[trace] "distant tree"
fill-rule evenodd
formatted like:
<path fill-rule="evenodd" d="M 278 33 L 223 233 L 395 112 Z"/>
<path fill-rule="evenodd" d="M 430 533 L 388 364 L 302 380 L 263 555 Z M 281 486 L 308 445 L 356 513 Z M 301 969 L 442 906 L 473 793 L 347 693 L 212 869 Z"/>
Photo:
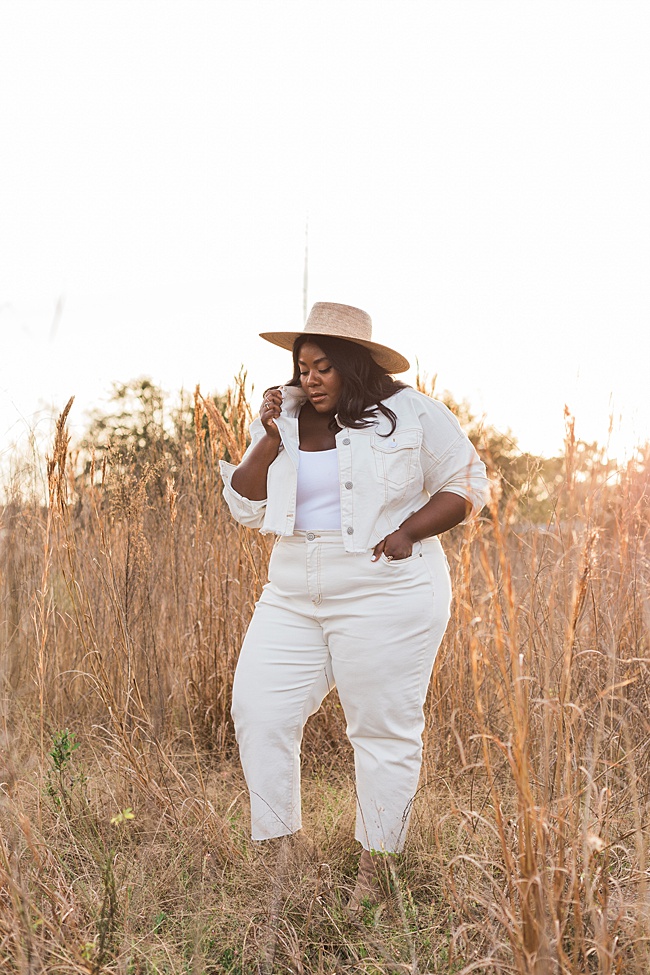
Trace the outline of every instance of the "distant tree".
<path fill-rule="evenodd" d="M 92 411 L 86 433 L 79 446 L 86 456 L 86 472 L 93 462 L 96 471 L 104 459 L 110 456 L 112 463 L 127 464 L 136 476 L 146 467 L 164 467 L 168 472 L 181 463 L 181 455 L 188 443 L 194 447 L 197 441 L 195 427 L 198 415 L 202 433 L 208 433 L 208 422 L 205 411 L 195 412 L 195 397 L 181 393 L 175 405 L 170 406 L 167 394 L 148 377 L 139 377 L 124 383 L 114 383 L 106 405 Z M 223 417 L 227 406 L 227 395 L 213 395 L 208 398 Z"/>
<path fill-rule="evenodd" d="M 104 450 L 110 447 L 124 455 L 133 454 L 147 455 L 148 459 L 159 455 L 170 441 L 170 433 L 165 425 L 165 393 L 146 376 L 126 382 L 113 384 L 107 408 L 93 410 L 83 446 Z"/>
<path fill-rule="evenodd" d="M 602 513 L 619 503 L 622 485 L 628 484 L 638 495 L 645 468 L 645 484 L 648 476 L 642 458 L 648 454 L 640 451 L 636 462 L 631 462 L 625 473 L 615 459 L 607 455 L 607 448 L 597 443 L 576 439 L 574 435 L 573 417 L 566 411 L 566 430 L 565 449 L 563 454 L 547 457 L 522 451 L 511 431 L 502 432 L 474 414 L 466 400 L 459 403 L 446 391 L 440 398 L 456 415 L 490 471 L 498 473 L 502 492 L 500 504 L 502 509 L 517 501 L 512 515 L 539 523 L 549 521 L 557 515 L 558 500 L 562 499 L 561 516 L 586 515 L 596 505 Z M 642 492 L 638 510 L 644 509 Z"/>
<path fill-rule="evenodd" d="M 510 430 L 501 431 L 474 412 L 466 399 L 458 401 L 448 390 L 435 395 L 435 376 L 432 380 L 425 380 L 418 376 L 416 383 L 417 388 L 428 395 L 434 395 L 456 415 L 463 429 L 484 461 L 489 473 L 498 480 L 500 491 L 499 507 L 503 512 L 508 507 L 514 515 L 538 522 L 546 521 L 552 514 L 555 494 L 563 478 L 564 457 L 546 458 L 521 450 L 515 437 Z"/>
<path fill-rule="evenodd" d="M 148 377 L 140 377 L 124 383 L 114 383 L 106 406 L 92 411 L 86 434 L 79 445 L 86 458 L 86 473 L 92 464 L 97 470 L 106 458 L 110 457 L 112 463 L 127 464 L 136 476 L 146 468 L 157 467 L 174 468 L 179 461 L 183 443 L 192 430 L 193 414 L 189 401 L 184 399 L 173 411 L 169 409 L 165 392 Z"/>

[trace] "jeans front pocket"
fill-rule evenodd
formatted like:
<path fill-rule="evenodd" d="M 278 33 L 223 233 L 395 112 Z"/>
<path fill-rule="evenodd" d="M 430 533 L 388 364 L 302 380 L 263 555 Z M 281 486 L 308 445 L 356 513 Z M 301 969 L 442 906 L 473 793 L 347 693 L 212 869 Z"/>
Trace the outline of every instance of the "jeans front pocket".
<path fill-rule="evenodd" d="M 416 541 L 413 546 L 412 554 L 402 559 L 387 558 L 382 551 L 381 558 L 383 562 L 391 567 L 397 567 L 413 561 L 422 557 L 422 541 Z"/>

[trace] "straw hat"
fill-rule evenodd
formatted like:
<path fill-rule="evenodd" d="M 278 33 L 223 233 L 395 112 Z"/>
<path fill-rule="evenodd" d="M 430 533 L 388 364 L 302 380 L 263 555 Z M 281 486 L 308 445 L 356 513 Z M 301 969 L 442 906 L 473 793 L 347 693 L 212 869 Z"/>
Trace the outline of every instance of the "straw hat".
<path fill-rule="evenodd" d="M 313 305 L 302 332 L 270 332 L 260 333 L 260 337 L 284 349 L 292 350 L 295 339 L 304 334 L 326 335 L 350 341 L 368 348 L 374 360 L 391 374 L 407 371 L 410 365 L 407 359 L 397 352 L 384 345 L 371 341 L 372 325 L 370 316 L 359 308 L 337 303 L 319 302 Z"/>

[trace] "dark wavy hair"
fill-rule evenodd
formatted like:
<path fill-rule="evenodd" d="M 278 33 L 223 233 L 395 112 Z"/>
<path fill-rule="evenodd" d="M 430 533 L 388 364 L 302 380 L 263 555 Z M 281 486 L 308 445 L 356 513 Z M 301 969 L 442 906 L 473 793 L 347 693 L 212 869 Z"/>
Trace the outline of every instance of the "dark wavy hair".
<path fill-rule="evenodd" d="M 390 435 L 394 432 L 397 421 L 395 413 L 381 402 L 408 386 L 395 379 L 375 361 L 367 348 L 354 342 L 326 335 L 303 333 L 296 338 L 293 348 L 294 374 L 287 385 L 301 387 L 299 361 L 301 347 L 307 342 L 312 342 L 321 348 L 342 379 L 342 389 L 336 411 L 341 424 L 355 430 L 371 426 L 378 412 L 387 417 L 391 425 Z M 333 417 L 329 426 L 336 431 L 340 428 Z"/>

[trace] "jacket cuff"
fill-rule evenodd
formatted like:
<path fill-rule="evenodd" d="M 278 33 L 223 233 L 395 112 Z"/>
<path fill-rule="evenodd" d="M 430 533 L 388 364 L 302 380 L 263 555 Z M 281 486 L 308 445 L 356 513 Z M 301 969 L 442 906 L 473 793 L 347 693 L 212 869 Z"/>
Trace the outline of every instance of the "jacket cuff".
<path fill-rule="evenodd" d="M 222 460 L 219 463 L 221 476 L 224 484 L 224 497 L 233 516 L 240 523 L 254 527 L 261 525 L 267 504 L 267 499 L 259 500 L 251 500 L 242 496 L 232 487 L 231 482 L 232 475 L 238 466 Z"/>
<path fill-rule="evenodd" d="M 489 482 L 481 480 L 481 484 L 475 485 L 469 484 L 466 478 L 462 480 L 452 480 L 442 486 L 438 492 L 452 493 L 466 500 L 471 506 L 471 510 L 467 516 L 459 524 L 467 524 L 477 516 L 487 502 L 489 495 Z"/>

